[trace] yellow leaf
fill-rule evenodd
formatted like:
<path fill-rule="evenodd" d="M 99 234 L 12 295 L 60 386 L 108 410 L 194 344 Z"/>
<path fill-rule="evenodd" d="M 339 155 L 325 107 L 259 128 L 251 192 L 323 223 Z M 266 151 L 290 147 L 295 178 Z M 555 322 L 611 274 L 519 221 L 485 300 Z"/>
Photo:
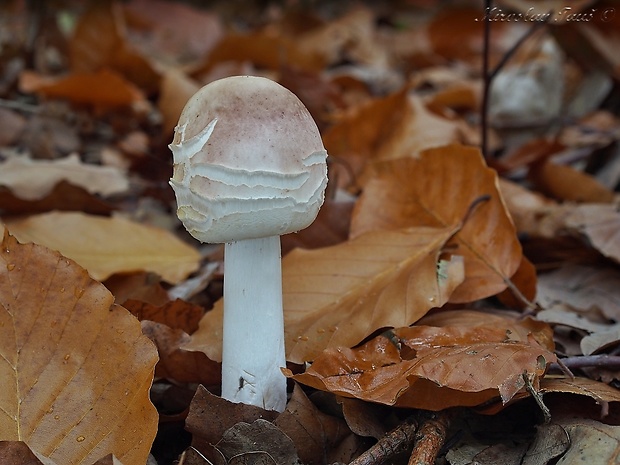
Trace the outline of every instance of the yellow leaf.
<path fill-rule="evenodd" d="M 101 281 L 115 273 L 139 271 L 143 270 L 158 273 L 166 282 L 177 283 L 197 269 L 200 256 L 198 251 L 180 240 L 171 233 L 165 230 L 143 225 L 118 217 L 102 217 L 75 212 L 52 212 L 27 217 L 23 219 L 11 219 L 4 222 L 7 229 L 22 243 L 31 242 L 56 250 L 86 268 L 93 278 Z"/>

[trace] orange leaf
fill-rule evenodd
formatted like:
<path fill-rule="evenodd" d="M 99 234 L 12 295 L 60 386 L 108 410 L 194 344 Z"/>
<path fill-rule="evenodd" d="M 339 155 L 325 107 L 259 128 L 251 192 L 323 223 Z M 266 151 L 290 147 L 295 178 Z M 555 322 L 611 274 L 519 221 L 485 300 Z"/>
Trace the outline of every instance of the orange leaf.
<path fill-rule="evenodd" d="M 446 240 L 453 234 L 452 230 L 420 227 L 399 231 L 376 231 L 334 246 L 312 250 L 294 250 L 283 259 L 283 296 L 287 360 L 296 363 L 311 360 L 326 347 L 353 346 L 380 328 L 409 325 L 419 319 L 431 308 L 443 305 L 462 278 L 462 264 L 456 256 L 452 261 L 439 261 L 438 256 Z M 221 360 L 221 335 L 223 307 L 221 300 L 204 316 L 187 349 L 205 351 L 211 360 Z"/>
<path fill-rule="evenodd" d="M 466 274 L 464 282 L 458 287 L 450 298 L 451 302 L 469 302 L 497 294 L 507 287 L 506 282 L 518 269 L 522 256 L 521 247 L 516 235 L 515 228 L 506 210 L 498 189 L 496 173 L 487 167 L 478 149 L 456 145 L 452 145 L 424 151 L 418 159 L 407 158 L 383 162 L 375 166 L 376 175 L 369 181 L 354 209 L 350 236 L 354 237 L 371 230 L 422 226 L 455 228 L 465 221 L 450 243 L 456 247 L 454 253 L 464 256 Z M 487 195 L 488 200 L 478 204 L 469 212 L 472 205 Z"/>
<path fill-rule="evenodd" d="M 20 89 L 25 93 L 35 92 L 49 98 L 66 99 L 74 103 L 90 105 L 100 109 L 106 109 L 131 105 L 133 103 L 144 99 L 142 92 L 131 83 L 115 72 L 108 69 L 102 69 L 95 72 L 74 73 L 63 77 L 43 77 L 33 72 L 23 71 L 20 77 Z"/>
<path fill-rule="evenodd" d="M 559 200 L 579 202 L 606 203 L 612 202 L 614 198 L 614 193 L 599 182 L 592 176 L 584 172 L 575 169 L 567 165 L 560 165 L 547 161 L 531 168 L 528 176 L 537 189 Z"/>
<path fill-rule="evenodd" d="M 157 90 L 159 86 L 159 76 L 148 60 L 135 50 L 127 40 L 126 35 L 126 27 L 122 8 L 119 2 L 107 0 L 89 3 L 85 12 L 81 15 L 69 44 L 69 56 L 71 64 L 71 70 L 75 73 L 90 73 L 99 71 L 106 68 L 114 70 L 149 94 Z"/>
<path fill-rule="evenodd" d="M 157 429 L 158 416 L 148 397 L 157 356 L 155 348 L 142 333 L 138 322 L 126 309 L 114 304 L 114 298 L 104 286 L 92 279 L 84 269 L 58 253 L 34 244 L 22 245 L 6 233 L 0 247 L 0 409 L 0 429 L 5 440 L 21 440 L 38 453 L 64 465 L 91 463 L 109 453 L 114 453 L 127 465 L 141 465 L 145 463 Z"/>
<path fill-rule="evenodd" d="M 447 144 L 461 142 L 461 132 L 458 123 L 438 116 L 430 111 L 418 96 L 409 94 L 409 87 L 405 86 L 402 90 L 384 98 L 373 100 L 352 108 L 324 133 L 324 143 L 330 155 L 336 155 L 344 158 L 351 167 L 355 176 L 359 177 L 368 162 L 372 161 L 408 157 L 417 157 L 422 150 Z M 359 183 L 365 184 L 365 176 Z M 347 176 L 346 171 L 342 176 Z"/>

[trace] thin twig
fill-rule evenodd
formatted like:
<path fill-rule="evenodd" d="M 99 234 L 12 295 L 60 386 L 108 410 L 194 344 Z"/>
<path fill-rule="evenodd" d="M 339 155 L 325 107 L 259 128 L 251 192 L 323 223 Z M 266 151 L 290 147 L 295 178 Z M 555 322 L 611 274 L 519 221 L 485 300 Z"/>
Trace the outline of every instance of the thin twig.
<path fill-rule="evenodd" d="M 488 78 L 491 82 L 496 76 L 519 49 L 526 40 L 527 40 L 537 31 L 542 27 L 546 25 L 553 11 L 551 10 L 545 17 L 545 19 L 540 21 L 536 21 L 529 30 L 522 35 L 517 41 L 502 57 L 495 67 L 489 73 Z"/>
<path fill-rule="evenodd" d="M 489 72 L 490 42 L 490 19 L 487 12 L 484 19 L 483 52 L 482 77 L 483 75 L 483 92 L 481 106 L 481 148 L 482 154 L 485 159 L 488 159 L 488 121 L 489 99 L 491 82 L 491 78 Z M 492 5 L 492 0 L 485 0 L 485 11 L 490 13 Z"/>
<path fill-rule="evenodd" d="M 439 453 L 446 441 L 452 417 L 452 413 L 448 411 L 443 411 L 437 413 L 431 418 L 422 423 L 416 435 L 416 441 L 411 455 L 407 465 L 431 465 L 435 463 Z"/>
<path fill-rule="evenodd" d="M 536 21 L 532 26 L 502 57 L 492 70 L 489 70 L 490 62 L 490 39 L 491 25 L 489 12 L 492 11 L 492 0 L 485 0 L 485 11 L 483 35 L 483 61 L 482 66 L 483 86 L 483 90 L 481 106 L 481 150 L 485 159 L 489 158 L 488 147 L 488 117 L 490 102 L 490 92 L 493 80 L 506 64 L 515 54 L 523 44 L 529 38 L 542 27 L 546 25 L 550 18 L 553 11 L 544 16 L 545 20 Z"/>
<path fill-rule="evenodd" d="M 523 373 L 522 378 L 525 384 L 525 388 L 535 401 L 539 407 L 544 417 L 545 424 L 551 422 L 551 415 L 550 411 L 547 406 L 543 403 L 542 395 L 533 385 L 532 381 L 530 377 L 527 373 Z"/>
<path fill-rule="evenodd" d="M 418 428 L 418 421 L 415 416 L 410 416 L 396 428 L 389 432 L 375 444 L 351 462 L 349 465 L 380 465 L 386 463 L 391 460 L 394 456 L 406 451 L 411 447 L 416 437 L 416 432 Z"/>
<path fill-rule="evenodd" d="M 620 369 L 620 356 L 603 354 L 598 355 L 577 356 L 562 358 L 561 363 L 567 368 L 571 370 L 585 368 L 592 368 L 592 367 L 609 369 L 612 370 L 616 370 Z M 561 370 L 559 363 L 552 363 L 549 368 L 552 370 Z"/>

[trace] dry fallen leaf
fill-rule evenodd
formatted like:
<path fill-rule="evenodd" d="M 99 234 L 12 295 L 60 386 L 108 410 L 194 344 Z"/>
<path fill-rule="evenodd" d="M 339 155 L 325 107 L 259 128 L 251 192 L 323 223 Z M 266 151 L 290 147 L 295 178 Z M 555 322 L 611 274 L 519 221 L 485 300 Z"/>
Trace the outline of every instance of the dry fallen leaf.
<path fill-rule="evenodd" d="M 529 178 L 533 183 L 535 188 L 547 195 L 558 200 L 576 202 L 609 203 L 613 201 L 614 195 L 612 191 L 608 189 L 600 183 L 592 176 L 584 172 L 575 169 L 570 166 L 557 164 L 550 161 L 536 164 L 530 168 L 529 174 Z"/>
<path fill-rule="evenodd" d="M 364 184 L 371 174 L 363 171 L 368 162 L 406 157 L 417 157 L 422 150 L 462 141 L 459 124 L 437 115 L 428 110 L 420 97 L 409 93 L 409 87 L 405 86 L 399 91 L 381 99 L 376 99 L 351 108 L 337 120 L 335 124 L 326 130 L 323 137 L 326 148 L 330 154 L 341 158 L 347 163 L 355 176 L 352 184 Z M 344 172 L 345 180 L 348 173 Z"/>
<path fill-rule="evenodd" d="M 113 70 L 148 94 L 158 91 L 160 75 L 153 65 L 132 46 L 127 39 L 127 31 L 121 3 L 108 1 L 89 3 L 87 8 L 79 18 L 72 36 L 69 42 L 69 56 L 72 72 L 77 73 L 91 73 L 105 68 Z"/>
<path fill-rule="evenodd" d="M 61 211 L 80 211 L 87 213 L 101 215 L 109 215 L 114 209 L 113 205 L 104 201 L 97 196 L 89 193 L 86 189 L 76 186 L 65 181 L 61 181 L 51 189 L 48 195 L 38 200 L 25 200 L 17 196 L 8 187 L 0 186 L 0 214 L 5 215 L 13 214 L 18 215 L 46 212 L 54 210 Z"/>
<path fill-rule="evenodd" d="M 23 71 L 20 77 L 20 89 L 26 93 L 36 93 L 44 97 L 56 99 L 66 99 L 74 103 L 88 105 L 99 110 L 109 110 L 113 108 L 124 107 L 144 100 L 143 92 L 133 84 L 115 71 L 103 67 L 101 70 L 93 72 L 78 72 L 59 77 L 48 77 L 39 75 L 31 71 Z"/>
<path fill-rule="evenodd" d="M 568 228 L 577 233 L 581 234 L 587 238 L 593 247 L 597 249 L 602 254 L 620 264 L 620 212 L 617 206 L 609 204 L 586 204 L 584 205 L 574 206 L 572 210 L 568 212 L 565 218 L 565 223 Z"/>
<path fill-rule="evenodd" d="M 585 312 L 598 310 L 603 313 L 606 317 L 617 321 L 620 317 L 620 302 L 615 294 L 620 285 L 620 274 L 615 268 L 595 267 L 576 265 L 568 265 L 551 272 L 540 274 L 538 284 L 538 301 L 543 308 L 551 307 L 558 303 L 564 303 L 581 312 Z"/>
<path fill-rule="evenodd" d="M 172 301 L 168 301 L 161 305 L 155 305 L 151 303 L 131 298 L 122 302 L 122 305 L 141 321 L 146 320 L 163 324 L 174 329 L 180 329 L 189 334 L 193 333 L 198 327 L 199 322 L 204 313 L 204 309 L 200 306 L 178 299 Z"/>
<path fill-rule="evenodd" d="M 139 323 L 123 308 L 113 303 L 113 296 L 74 262 L 55 252 L 35 244 L 22 245 L 6 233 L 0 248 L 0 366 L 0 429 L 4 440 L 23 441 L 38 453 L 63 465 L 91 463 L 112 452 L 127 465 L 144 465 L 157 429 L 157 413 L 148 396 L 158 353 L 152 343 L 142 334 Z"/>
<path fill-rule="evenodd" d="M 173 234 L 163 229 L 147 226 L 118 217 L 109 218 L 83 214 L 78 212 L 52 212 L 19 219 L 7 219 L 3 222 L 7 228 L 21 243 L 33 242 L 61 252 L 65 256 L 74 260 L 86 269 L 95 279 L 103 280 L 115 273 L 129 272 L 146 270 L 158 273 L 166 282 L 177 283 L 197 269 L 200 255 L 197 250 L 181 241 Z"/>
<path fill-rule="evenodd" d="M 500 397 L 504 405 L 525 387 L 525 374 L 536 385 L 546 368 L 547 363 L 555 361 L 555 355 L 544 347 L 530 340 L 530 332 L 526 330 L 520 333 L 527 333 L 525 341 L 520 334 L 512 334 L 509 328 L 519 324 L 506 318 L 502 325 L 496 321 L 494 329 L 503 328 L 502 337 L 509 335 L 515 339 L 498 342 L 478 342 L 480 327 L 457 328 L 461 335 L 460 340 L 442 346 L 442 340 L 451 339 L 449 333 L 443 334 L 440 329 L 426 346 L 408 346 L 409 339 L 400 340 L 399 335 L 401 330 L 389 331 L 354 349 L 342 348 L 330 348 L 325 350 L 304 373 L 293 375 L 289 370 L 287 374 L 298 382 L 343 396 L 400 407 L 439 410 L 456 406 L 476 406 Z M 480 314 L 480 322 L 484 321 L 484 314 Z M 414 326 L 403 330 L 416 330 Z"/>
<path fill-rule="evenodd" d="M 50 194 L 55 186 L 62 181 L 82 188 L 93 194 L 99 194 L 105 197 L 115 194 L 126 192 L 129 187 L 129 181 L 127 175 L 120 170 L 115 168 L 82 163 L 77 155 L 73 154 L 61 159 L 49 161 L 45 160 L 36 160 L 26 157 L 12 157 L 0 164 L 0 186 L 7 186 L 14 195 L 24 200 L 39 200 Z"/>
<path fill-rule="evenodd" d="M 155 377 L 163 378 L 180 383 L 199 383 L 206 386 L 219 385 L 221 378 L 221 365 L 208 359 L 204 353 L 187 351 L 180 348 L 189 341 L 189 335 L 181 330 L 171 328 L 163 324 L 146 320 L 142 322 L 142 332 L 153 341 L 157 347 L 160 358 L 155 370 Z"/>
<path fill-rule="evenodd" d="M 506 283 L 516 272 L 521 262 L 522 253 L 515 229 L 499 191 L 496 173 L 486 166 L 478 149 L 457 145 L 448 146 L 426 150 L 417 158 L 398 159 L 378 164 L 374 167 L 376 174 L 368 183 L 358 201 L 354 210 L 351 228 L 352 238 L 371 230 L 421 226 L 456 228 L 462 226 L 449 244 L 455 247 L 451 252 L 464 256 L 466 273 L 465 280 L 449 299 L 453 302 L 468 302 L 494 295 L 506 289 Z"/>
<path fill-rule="evenodd" d="M 249 423 L 261 419 L 272 421 L 277 417 L 278 413 L 271 410 L 265 410 L 256 406 L 239 403 L 233 403 L 210 393 L 204 386 L 199 385 L 191 402 L 185 425 L 187 430 L 192 434 L 192 446 L 208 459 L 215 463 L 221 456 L 217 451 L 217 443 L 228 429 L 241 422 Z"/>
<path fill-rule="evenodd" d="M 295 250 L 284 257 L 282 265 L 283 281 L 283 298 L 287 360 L 298 364 L 311 360 L 327 347 L 353 346 L 380 328 L 404 326 L 413 323 L 433 307 L 439 307 L 447 301 L 455 287 L 461 282 L 463 270 L 460 257 L 454 257 L 449 261 L 438 259 L 444 244 L 454 233 L 454 229 L 419 227 L 403 230 L 370 232 L 350 241 L 333 246 L 314 250 Z M 223 308 L 221 299 L 203 318 L 186 349 L 204 351 L 211 360 L 221 360 L 221 343 Z"/>
<path fill-rule="evenodd" d="M 342 418 L 331 416 L 318 409 L 306 395 L 301 387 L 296 384 L 290 399 L 287 404 L 285 411 L 280 414 L 273 423 L 289 437 L 293 440 L 302 463 L 306 465 L 319 465 L 325 463 L 349 463 L 353 458 L 351 453 L 358 449 L 354 446 L 359 443 L 355 436 Z"/>

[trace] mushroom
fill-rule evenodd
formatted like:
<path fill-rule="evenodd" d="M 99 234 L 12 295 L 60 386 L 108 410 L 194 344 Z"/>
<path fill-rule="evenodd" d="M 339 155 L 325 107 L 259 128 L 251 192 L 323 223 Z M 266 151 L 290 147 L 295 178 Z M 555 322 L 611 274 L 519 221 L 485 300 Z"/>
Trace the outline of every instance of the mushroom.
<path fill-rule="evenodd" d="M 270 410 L 283 411 L 286 404 L 286 379 L 280 368 L 285 366 L 280 236 L 306 228 L 314 221 L 323 202 L 327 179 L 326 153 L 317 126 L 307 109 L 292 92 L 271 80 L 253 76 L 234 76 L 211 82 L 192 96 L 182 111 L 170 149 L 173 153 L 174 169 L 170 182 L 177 199 L 177 215 L 192 236 L 204 243 L 224 243 L 224 309 L 222 363 L 222 397 L 230 401 L 256 405 Z"/>

